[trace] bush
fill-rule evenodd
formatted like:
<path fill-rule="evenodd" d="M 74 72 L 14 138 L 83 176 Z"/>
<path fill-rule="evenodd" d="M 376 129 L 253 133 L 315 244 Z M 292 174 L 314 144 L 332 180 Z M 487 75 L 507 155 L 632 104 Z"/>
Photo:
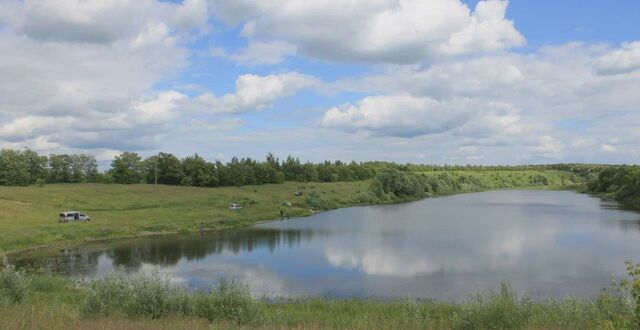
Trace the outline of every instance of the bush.
<path fill-rule="evenodd" d="M 5 265 L 0 268 L 0 304 L 17 304 L 22 302 L 26 299 L 28 290 L 29 279 L 23 271 L 18 270 L 12 265 L 5 262 Z"/>
<path fill-rule="evenodd" d="M 356 195 L 355 200 L 355 202 L 359 203 L 368 204 L 373 204 L 380 203 L 380 199 L 371 191 L 369 192 L 362 192 Z"/>
<path fill-rule="evenodd" d="M 121 313 L 131 316 L 140 316 L 154 319 L 164 317 L 170 314 L 177 315 L 189 315 L 192 310 L 192 300 L 187 292 L 183 288 L 172 287 L 167 279 L 163 278 L 156 272 L 131 276 L 127 275 L 122 272 L 114 272 L 106 277 L 96 281 L 90 285 L 88 293 L 82 306 L 82 311 L 85 316 L 101 316 L 117 313 Z"/>
<path fill-rule="evenodd" d="M 81 308 L 83 315 L 88 317 L 105 316 L 116 314 L 122 314 L 132 317 L 144 317 L 154 319 L 166 317 L 170 315 L 181 316 L 197 316 L 205 318 L 211 321 L 218 320 L 225 320 L 234 322 L 238 324 L 244 324 L 257 318 L 260 313 L 259 303 L 250 295 L 248 287 L 234 282 L 228 284 L 224 281 L 209 294 L 189 293 L 186 289 L 172 286 L 167 279 L 160 276 L 157 272 L 145 273 L 138 275 L 128 275 L 122 272 L 115 272 L 102 279 L 94 281 L 89 285 L 87 294 Z"/>
<path fill-rule="evenodd" d="M 635 320 L 636 326 L 640 326 L 640 264 L 635 264 L 627 260 L 625 263 L 628 275 L 631 277 L 620 282 L 622 289 L 630 293 L 634 304 Z"/>
<path fill-rule="evenodd" d="M 525 297 L 518 297 L 507 284 L 503 284 L 499 293 L 493 292 L 486 298 L 478 295 L 475 300 L 462 305 L 462 309 L 456 316 L 454 320 L 454 329 L 514 329 L 524 327 L 532 313 L 532 309 L 533 304 L 531 300 Z"/>
<path fill-rule="evenodd" d="M 325 197 L 323 197 L 316 192 L 311 192 L 311 193 L 307 195 L 306 200 L 307 204 L 312 208 L 321 209 L 325 210 L 334 209 L 338 207 L 337 203 Z"/>
<path fill-rule="evenodd" d="M 208 295 L 200 296 L 196 304 L 196 315 L 207 319 L 211 321 L 218 320 L 226 320 L 234 322 L 238 324 L 245 324 L 258 318 L 260 314 L 260 310 L 258 302 L 251 296 L 247 286 L 234 282 L 228 283 L 223 281 Z"/>

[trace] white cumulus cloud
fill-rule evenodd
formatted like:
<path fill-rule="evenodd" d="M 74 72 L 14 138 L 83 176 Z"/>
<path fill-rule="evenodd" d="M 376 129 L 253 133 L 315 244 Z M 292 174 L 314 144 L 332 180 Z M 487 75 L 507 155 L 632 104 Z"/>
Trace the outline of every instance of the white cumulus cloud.
<path fill-rule="evenodd" d="M 594 61 L 594 68 L 598 74 L 619 74 L 628 73 L 633 71 L 640 70 L 640 42 L 623 43 L 620 48 L 609 51 Z"/>
<path fill-rule="evenodd" d="M 250 39 L 263 39 L 284 41 L 294 44 L 302 54 L 331 61 L 362 61 L 386 63 L 405 63 L 418 62 L 428 58 L 506 49 L 523 45 L 525 38 L 516 30 L 512 21 L 505 18 L 508 1 L 490 0 L 480 1 L 473 11 L 459 0 L 354 0 L 350 1 L 326 0 L 278 0 L 274 1 L 228 0 L 213 1 L 214 15 L 231 25 L 242 24 L 242 35 Z"/>
<path fill-rule="evenodd" d="M 295 72 L 262 76 L 250 74 L 240 76 L 236 81 L 236 92 L 219 97 L 207 92 L 195 98 L 194 103 L 199 107 L 211 112 L 237 113 L 255 110 L 262 110 L 271 106 L 275 102 L 282 98 L 293 95 L 302 90 L 318 85 L 320 83 L 315 78 Z"/>

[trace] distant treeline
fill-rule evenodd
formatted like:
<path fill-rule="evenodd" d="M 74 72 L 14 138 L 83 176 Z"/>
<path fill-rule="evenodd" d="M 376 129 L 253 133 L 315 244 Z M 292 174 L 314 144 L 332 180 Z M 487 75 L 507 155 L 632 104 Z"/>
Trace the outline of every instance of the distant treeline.
<path fill-rule="evenodd" d="M 255 185 L 293 181 L 326 182 L 364 180 L 373 178 L 380 168 L 394 165 L 386 163 L 372 162 L 359 163 L 353 162 L 347 164 L 340 161 L 317 163 L 301 163 L 298 158 L 290 156 L 281 161 L 269 153 L 264 161 L 259 161 L 249 158 L 233 158 L 229 163 L 215 162 L 210 162 L 197 155 L 180 159 L 169 153 L 160 153 L 142 160 L 137 153 L 126 152 L 115 158 L 111 164 L 111 168 L 106 172 L 109 179 L 116 183 L 156 183 L 163 184 L 207 187 Z"/>
<path fill-rule="evenodd" d="M 0 153 L 0 185 L 24 185 L 50 183 L 67 183 L 90 182 L 131 184 L 136 183 L 152 183 L 206 187 L 256 185 L 288 181 L 311 182 L 327 182 L 365 180 L 377 177 L 387 170 L 394 169 L 393 173 L 401 172 L 406 173 L 436 171 L 544 170 L 554 170 L 569 171 L 583 176 L 601 170 L 601 165 L 570 164 L 510 166 L 445 166 L 410 164 L 399 164 L 379 161 L 357 162 L 326 161 L 321 163 L 300 162 L 298 158 L 291 156 L 281 160 L 269 153 L 263 162 L 249 158 L 234 158 L 229 162 L 210 162 L 197 155 L 181 159 L 170 153 L 162 152 L 144 159 L 137 153 L 125 152 L 115 158 L 111 163 L 110 169 L 103 173 L 99 172 L 96 160 L 93 156 L 84 154 L 63 154 L 41 155 L 29 149 L 21 150 L 2 149 Z M 403 180 L 410 186 L 415 184 L 415 190 L 425 192 L 423 178 L 405 177 L 401 175 Z M 401 196 L 405 192 L 397 191 Z M 434 188 L 432 183 L 427 186 Z M 394 189 L 390 186 L 384 189 Z"/>
<path fill-rule="evenodd" d="M 98 180 L 100 175 L 98 171 L 97 163 L 94 157 L 90 155 L 80 154 L 67 155 L 67 154 L 43 156 L 29 149 L 21 151 L 6 149 L 0 150 L 0 185 L 27 185 L 39 183 L 65 183 L 94 182 Z"/>
<path fill-rule="evenodd" d="M 587 189 L 591 192 L 608 196 L 618 201 L 639 206 L 640 206 L 640 166 L 613 166 L 604 169 L 595 177 L 591 178 L 587 185 Z"/>
<path fill-rule="evenodd" d="M 591 173 L 596 173 L 603 169 L 611 166 L 612 165 L 594 164 L 570 163 L 562 163 L 560 164 L 526 165 L 493 165 L 489 166 L 483 165 L 440 165 L 418 164 L 410 164 L 404 165 L 411 171 L 418 172 L 441 171 L 513 171 L 536 170 L 554 170 L 571 172 L 585 177 Z"/>
<path fill-rule="evenodd" d="M 428 196 L 480 191 L 497 189 L 545 186 L 562 187 L 573 187 L 578 186 L 585 182 L 585 177 L 578 172 L 569 170 L 564 171 L 556 170 L 545 171 L 540 169 L 535 170 L 505 171 L 494 170 L 494 172 L 473 170 L 464 171 L 460 170 L 443 171 L 435 170 L 423 172 L 407 171 L 400 171 L 394 168 L 388 168 L 381 171 L 372 182 L 370 198 L 359 196 L 360 202 L 371 203 L 419 198 Z"/>

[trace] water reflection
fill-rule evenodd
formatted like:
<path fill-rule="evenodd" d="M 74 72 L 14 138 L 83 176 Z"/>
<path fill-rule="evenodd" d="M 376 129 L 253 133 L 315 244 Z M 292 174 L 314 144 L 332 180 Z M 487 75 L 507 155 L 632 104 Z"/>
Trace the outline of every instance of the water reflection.
<path fill-rule="evenodd" d="M 342 297 L 413 297 L 452 300 L 464 299 L 474 292 L 498 288 L 501 282 L 509 281 L 515 289 L 540 297 L 592 296 L 608 285 L 611 277 L 624 275 L 624 261 L 628 259 L 640 260 L 640 213 L 616 208 L 616 204 L 573 192 L 559 191 L 499 191 L 446 197 L 399 205 L 350 208 L 327 212 L 308 218 L 262 224 L 251 229 L 201 235 L 179 235 L 139 239 L 104 245 L 90 245 L 45 256 L 18 256 L 13 259 L 23 265 L 45 265 L 50 271 L 86 277 L 100 276 L 121 266 L 133 272 L 157 266 L 174 281 L 205 289 L 222 278 L 234 278 L 248 283 L 256 295 L 328 295 Z"/>
<path fill-rule="evenodd" d="M 147 264 L 164 267 L 175 265 L 182 260 L 189 261 L 199 260 L 211 255 L 217 255 L 225 253 L 237 254 L 242 253 L 251 253 L 256 249 L 266 249 L 272 252 L 281 247 L 294 248 L 303 242 L 311 240 L 314 235 L 322 235 L 322 232 L 306 230 L 289 229 L 283 230 L 268 229 L 259 231 L 251 230 L 242 230 L 206 233 L 199 235 L 179 235 L 153 236 L 140 239 L 128 240 L 108 245 L 96 244 L 64 249 L 56 253 L 47 252 L 35 254 L 12 255 L 10 260 L 18 266 L 35 268 L 44 267 L 53 273 L 70 274 L 99 275 L 105 271 L 99 269 L 99 262 L 105 258 L 109 260 L 114 268 L 135 269 Z"/>

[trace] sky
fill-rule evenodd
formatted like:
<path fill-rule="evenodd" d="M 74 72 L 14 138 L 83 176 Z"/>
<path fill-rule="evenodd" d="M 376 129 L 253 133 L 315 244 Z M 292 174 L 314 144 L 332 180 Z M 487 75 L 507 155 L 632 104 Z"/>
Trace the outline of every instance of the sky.
<path fill-rule="evenodd" d="M 516 0 L 194 0 L 172 1 L 143 0 L 0 0 L 0 148 L 32 149 L 42 153 L 89 153 L 105 167 L 117 154 L 128 150 L 146 156 L 162 151 L 185 157 L 197 153 L 209 160 L 229 161 L 233 156 L 263 159 L 269 151 L 280 157 L 292 154 L 304 161 L 343 160 L 376 160 L 437 164 L 532 164 L 577 162 L 600 163 L 639 163 L 640 147 L 640 1 Z"/>

